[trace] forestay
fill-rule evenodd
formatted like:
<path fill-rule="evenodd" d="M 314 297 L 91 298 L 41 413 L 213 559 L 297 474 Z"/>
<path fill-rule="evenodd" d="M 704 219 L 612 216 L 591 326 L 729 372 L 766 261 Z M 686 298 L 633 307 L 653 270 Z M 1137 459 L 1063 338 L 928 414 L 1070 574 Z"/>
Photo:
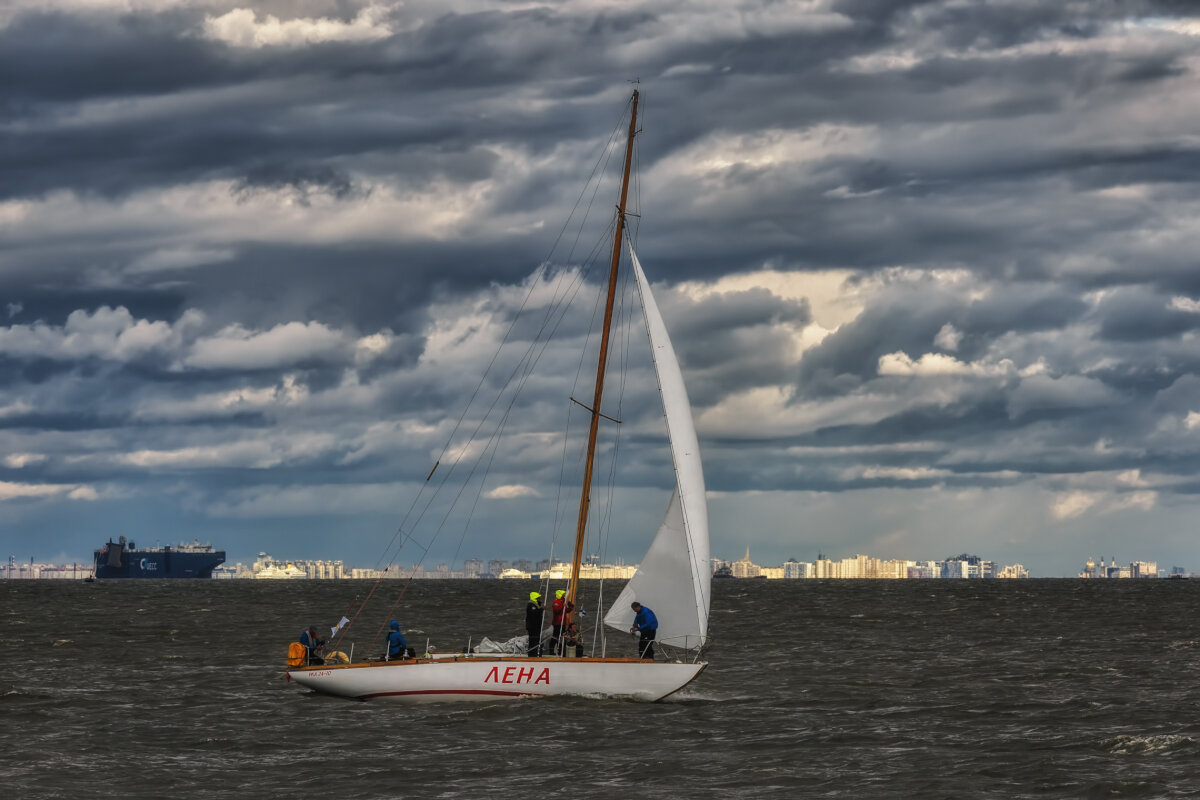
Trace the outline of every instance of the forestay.
<path fill-rule="evenodd" d="M 698 648 L 706 643 L 710 606 L 711 573 L 706 496 L 699 447 L 683 377 L 665 326 L 637 256 L 630 244 L 629 250 L 651 345 L 676 473 L 676 485 L 663 522 L 644 559 L 605 617 L 605 624 L 625 631 L 632 625 L 634 614 L 629 605 L 635 600 L 652 609 L 659 620 L 658 641 L 677 647 Z"/>

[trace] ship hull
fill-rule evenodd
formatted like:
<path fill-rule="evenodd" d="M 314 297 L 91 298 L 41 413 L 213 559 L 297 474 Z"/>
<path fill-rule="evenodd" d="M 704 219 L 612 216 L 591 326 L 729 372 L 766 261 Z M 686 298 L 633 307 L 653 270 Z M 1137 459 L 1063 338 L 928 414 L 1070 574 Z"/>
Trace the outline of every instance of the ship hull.
<path fill-rule="evenodd" d="M 687 685 L 703 671 L 707 663 L 657 662 L 637 659 L 488 657 L 463 656 L 448 658 L 294 668 L 287 671 L 288 681 L 324 694 L 360 700 L 384 700 L 409 703 L 457 701 L 488 701 L 529 697 L 570 696 L 623 699 L 651 702 L 661 700 Z"/>
<path fill-rule="evenodd" d="M 104 550 L 95 551 L 95 578 L 102 579 L 212 579 L 213 570 L 225 561 L 225 551 L 190 552 L 178 550 L 126 550 L 117 557 L 118 564 L 113 565 Z"/>

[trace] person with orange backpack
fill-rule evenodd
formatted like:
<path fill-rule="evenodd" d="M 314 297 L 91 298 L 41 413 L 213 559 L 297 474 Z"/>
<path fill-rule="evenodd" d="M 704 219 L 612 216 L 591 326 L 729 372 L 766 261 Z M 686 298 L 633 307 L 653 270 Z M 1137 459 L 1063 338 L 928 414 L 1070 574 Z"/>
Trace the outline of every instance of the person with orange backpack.
<path fill-rule="evenodd" d="M 287 667 L 300 667 L 305 666 L 307 655 L 307 649 L 298 641 L 294 641 L 289 644 L 287 659 Z"/>

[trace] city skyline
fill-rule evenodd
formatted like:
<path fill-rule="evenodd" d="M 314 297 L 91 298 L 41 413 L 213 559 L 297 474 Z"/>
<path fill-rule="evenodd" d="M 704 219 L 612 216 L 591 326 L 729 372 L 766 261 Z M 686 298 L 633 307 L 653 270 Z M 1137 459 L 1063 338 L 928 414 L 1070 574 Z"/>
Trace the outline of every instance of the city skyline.
<path fill-rule="evenodd" d="M 539 319 L 565 284 L 579 297 L 505 421 L 508 447 L 489 452 L 490 473 L 472 489 L 473 537 L 495 552 L 535 552 L 572 539 L 569 469 L 577 367 L 600 278 L 586 269 L 590 237 L 563 227 L 576 204 L 610 210 L 613 192 L 579 198 L 637 79 L 645 110 L 637 143 L 637 248 L 681 360 L 704 459 L 713 552 L 739 552 L 750 542 L 772 563 L 809 552 L 979 553 L 1051 574 L 1075 574 L 1082 555 L 1146 549 L 1162 564 L 1200 564 L 1200 491 L 1200 243 L 1196 129 L 1200 95 L 1200 13 L 1181 3 L 976 4 L 866 0 L 538 6 L 454 0 L 256 0 L 13 0 L 0 9 L 0 62 L 6 118 L 0 189 L 0 552 L 63 560 L 121 534 L 142 542 L 201 538 L 233 552 L 271 551 L 372 562 L 396 531 L 438 563 L 459 553 L 461 526 L 414 532 L 404 522 L 475 391 L 498 350 L 497 374 L 512 374 Z M 643 331 L 621 327 L 629 378 L 600 411 L 620 423 L 620 458 L 600 531 L 604 559 L 640 559 L 669 499 L 673 480 Z"/>
<path fill-rule="evenodd" d="M 1157 561 L 1134 560 L 1121 565 L 1113 555 L 1110 561 L 1088 557 L 1082 569 L 1073 574 L 1043 575 L 1021 563 L 1002 565 L 974 554 L 963 553 L 937 560 L 875 558 L 863 553 L 832 559 L 820 553 L 813 562 L 790 558 L 778 565 L 756 564 L 748 548 L 741 559 L 733 560 L 713 556 L 710 561 L 714 576 L 742 578 L 1018 578 L 1043 577 L 1108 578 L 1189 577 L 1191 573 L 1181 565 L 1159 568 Z M 570 564 L 561 560 L 517 558 L 507 559 L 468 557 L 459 564 L 387 564 L 385 569 L 349 564 L 340 559 L 318 559 L 278 558 L 261 551 L 249 567 L 243 560 L 229 558 L 215 571 L 223 578 L 275 577 L 280 578 L 376 579 L 382 577 L 401 578 L 534 578 L 563 580 L 569 572 Z M 27 577 L 72 577 L 76 573 L 88 574 L 90 561 L 49 562 L 18 562 L 12 555 L 0 569 L 0 578 Z M 582 578 L 629 579 L 638 564 L 602 564 L 598 556 L 592 554 L 584 559 Z M 259 576 L 261 571 L 280 573 Z"/>

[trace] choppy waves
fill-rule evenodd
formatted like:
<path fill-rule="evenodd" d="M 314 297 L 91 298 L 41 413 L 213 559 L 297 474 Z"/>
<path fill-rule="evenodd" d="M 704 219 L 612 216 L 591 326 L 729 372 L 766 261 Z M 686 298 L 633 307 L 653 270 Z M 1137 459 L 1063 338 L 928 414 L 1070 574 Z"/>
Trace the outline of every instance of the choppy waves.
<path fill-rule="evenodd" d="M 419 706 L 348 702 L 308 693 L 281 680 L 286 643 L 310 622 L 334 622 L 367 587 L 351 583 L 145 582 L 85 584 L 1 582 L 0 638 L 9 646 L 0 679 L 1 784 L 6 797 L 227 798 L 302 796 L 470 798 L 559 793 L 586 798 L 1027 798 L 1200 796 L 1200 742 L 1197 635 L 1190 623 L 1200 597 L 1200 582 L 952 581 L 717 582 L 714 587 L 711 665 L 696 683 L 660 705 L 572 699 Z M 481 637 L 506 638 L 522 630 L 524 585 L 516 582 L 426 582 L 414 584 L 393 614 L 397 586 L 387 587 L 340 648 L 361 657 L 382 620 L 395 616 L 444 652 Z M 619 634 L 610 641 L 610 653 L 632 643 Z"/>

